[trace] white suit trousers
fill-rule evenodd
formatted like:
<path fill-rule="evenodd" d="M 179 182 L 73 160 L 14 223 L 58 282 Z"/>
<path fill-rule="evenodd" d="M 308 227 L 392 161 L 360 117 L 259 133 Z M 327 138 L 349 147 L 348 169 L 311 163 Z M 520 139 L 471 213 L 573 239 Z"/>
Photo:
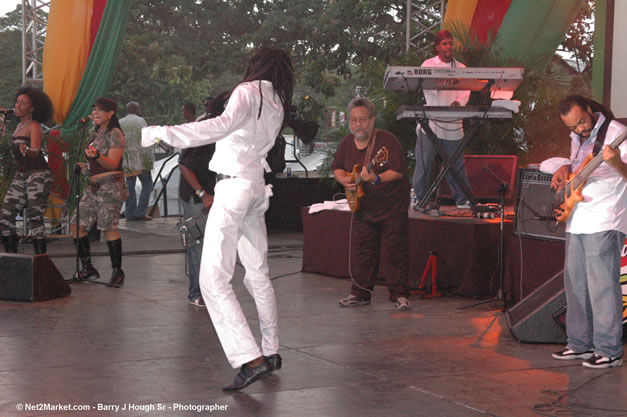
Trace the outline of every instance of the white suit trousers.
<path fill-rule="evenodd" d="M 277 308 L 275 294 L 270 280 L 267 259 L 267 235 L 264 214 L 268 207 L 271 194 L 271 187 L 264 184 L 263 178 L 255 181 L 241 178 L 220 180 L 216 185 L 214 203 L 209 213 L 204 239 L 199 281 L 202 295 L 206 303 L 209 314 L 226 356 L 232 367 L 236 368 L 262 355 L 268 356 L 277 353 L 279 349 Z M 237 252 L 245 269 L 244 284 L 255 301 L 262 335 L 262 347 L 261 351 L 252 333 L 230 282 L 233 276 Z"/>

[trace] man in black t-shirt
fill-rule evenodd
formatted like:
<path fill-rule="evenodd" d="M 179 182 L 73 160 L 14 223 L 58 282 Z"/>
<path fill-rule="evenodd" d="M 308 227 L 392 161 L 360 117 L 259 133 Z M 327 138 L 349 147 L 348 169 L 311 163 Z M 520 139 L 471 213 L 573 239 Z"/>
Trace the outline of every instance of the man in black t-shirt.
<path fill-rule="evenodd" d="M 401 145 L 397 138 L 389 132 L 375 128 L 375 106 L 369 99 L 358 97 L 350 102 L 348 108 L 351 134 L 345 137 L 338 146 L 331 168 L 337 181 L 345 187 L 348 192 L 355 190 L 356 185 L 351 173 L 355 164 L 359 164 L 363 167 L 360 174 L 364 195 L 359 201 L 359 210 L 354 214 L 350 249 L 350 267 L 353 283 L 350 296 L 339 301 L 340 306 L 349 307 L 370 304 L 370 298 L 378 273 L 384 278 L 390 292 L 389 299 L 394 302 L 397 309 L 406 310 L 410 308 L 407 280 L 409 183 L 408 165 Z M 384 146 L 388 154 L 387 162 L 368 171 L 366 166 Z"/>
<path fill-rule="evenodd" d="M 179 167 L 181 174 L 179 185 L 179 196 L 183 209 L 184 219 L 199 218 L 197 225 L 204 233 L 206 219 L 206 215 L 203 219 L 203 210 L 209 210 L 213 203 L 214 189 L 216 174 L 208 169 L 209 162 L 215 151 L 215 143 L 199 147 L 183 149 L 179 159 Z M 187 252 L 189 280 L 188 300 L 190 304 L 201 307 L 205 306 L 199 287 L 199 273 L 202 250 L 202 242 L 194 246 L 186 248 Z M 195 106 L 191 103 L 185 103 L 183 107 L 183 114 L 187 121 L 195 121 Z"/>

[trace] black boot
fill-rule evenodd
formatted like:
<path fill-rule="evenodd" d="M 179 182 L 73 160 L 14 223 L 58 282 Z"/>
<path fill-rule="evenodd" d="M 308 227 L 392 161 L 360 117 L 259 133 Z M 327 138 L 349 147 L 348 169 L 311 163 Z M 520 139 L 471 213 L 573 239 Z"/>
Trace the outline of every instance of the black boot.
<path fill-rule="evenodd" d="M 37 238 L 33 239 L 33 243 L 34 253 L 37 254 L 46 254 L 47 252 L 47 240 L 44 236 L 44 238 Z"/>
<path fill-rule="evenodd" d="M 122 285 L 124 281 L 125 277 L 124 273 L 121 267 L 122 265 L 122 243 L 121 238 L 113 241 L 107 241 L 112 267 L 112 272 L 111 279 L 108 286 L 114 287 L 118 287 Z"/>
<path fill-rule="evenodd" d="M 10 253 L 17 253 L 19 238 L 16 234 L 12 234 L 8 236 L 2 235 L 2 239 L 5 250 L 5 252 Z"/>
<path fill-rule="evenodd" d="M 91 262 L 91 254 L 89 241 L 87 235 L 74 241 L 77 246 L 79 257 L 83 266 L 82 270 L 77 273 L 74 278 L 75 280 L 82 281 L 90 279 L 97 279 L 101 277 L 98 272 L 93 266 Z"/>

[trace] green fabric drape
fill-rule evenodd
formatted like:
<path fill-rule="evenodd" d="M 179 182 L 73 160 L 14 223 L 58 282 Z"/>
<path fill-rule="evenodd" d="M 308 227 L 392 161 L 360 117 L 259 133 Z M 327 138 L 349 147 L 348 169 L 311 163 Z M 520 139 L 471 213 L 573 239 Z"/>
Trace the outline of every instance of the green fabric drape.
<path fill-rule="evenodd" d="M 574 20 L 584 0 L 514 0 L 511 5 L 502 23 L 493 47 L 497 49 L 503 58 L 509 58 L 521 63 L 528 69 L 542 70 L 548 63 Z"/>
<path fill-rule="evenodd" d="M 75 98 L 68 115 L 61 128 L 63 134 L 73 133 L 78 127 L 75 123 L 82 117 L 89 114 L 91 106 L 96 99 L 104 94 L 108 88 L 113 77 L 113 70 L 119 56 L 122 41 L 125 33 L 131 6 L 131 2 L 127 0 L 112 0 L 107 3 L 91 53 Z"/>
<path fill-rule="evenodd" d="M 592 70 L 592 94 L 594 99 L 603 103 L 604 87 L 605 66 L 606 50 L 606 37 L 613 34 L 606 34 L 607 18 L 608 4 L 607 0 L 597 0 L 595 7 L 595 29 L 593 37 L 594 45 L 594 52 Z"/>

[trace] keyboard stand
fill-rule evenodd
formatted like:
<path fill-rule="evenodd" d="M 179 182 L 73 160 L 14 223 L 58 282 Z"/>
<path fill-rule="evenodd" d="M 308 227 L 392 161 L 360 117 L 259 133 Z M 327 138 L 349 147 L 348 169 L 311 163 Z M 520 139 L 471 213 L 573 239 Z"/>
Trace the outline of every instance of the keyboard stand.
<path fill-rule="evenodd" d="M 443 164 L 439 174 L 429 188 L 423 198 L 414 208 L 420 211 L 424 209 L 427 203 L 435 193 L 448 172 L 453 167 L 452 163 L 463 152 L 466 145 L 474 135 L 485 119 L 485 117 L 477 120 L 473 119 L 472 126 L 465 134 L 461 140 L 461 144 L 450 158 L 443 147 L 440 144 L 437 137 L 430 127 L 428 119 L 424 118 L 418 120 L 424 132 L 435 147 L 438 154 L 441 158 Z M 461 187 L 469 202 L 474 206 L 478 204 L 478 200 L 474 196 L 472 192 L 465 182 L 461 180 L 460 175 L 457 171 L 453 170 L 451 172 L 455 179 Z"/>

